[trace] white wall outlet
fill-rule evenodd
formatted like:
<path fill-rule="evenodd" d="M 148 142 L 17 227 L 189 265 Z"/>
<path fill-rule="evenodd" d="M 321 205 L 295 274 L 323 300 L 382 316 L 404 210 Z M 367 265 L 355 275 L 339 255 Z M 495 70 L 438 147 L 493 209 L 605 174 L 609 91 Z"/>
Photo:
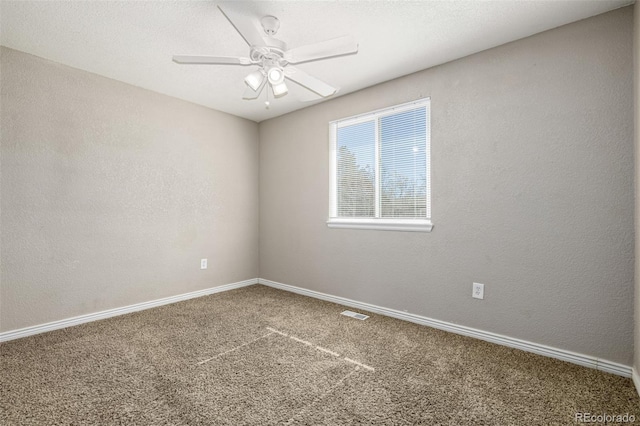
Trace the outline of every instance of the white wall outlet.
<path fill-rule="evenodd" d="M 483 299 L 484 297 L 484 284 L 478 283 L 473 283 L 472 292 L 472 297 L 474 298 Z"/>
<path fill-rule="evenodd" d="M 207 259 L 201 259 L 201 264 L 200 268 L 203 269 L 207 269 Z"/>

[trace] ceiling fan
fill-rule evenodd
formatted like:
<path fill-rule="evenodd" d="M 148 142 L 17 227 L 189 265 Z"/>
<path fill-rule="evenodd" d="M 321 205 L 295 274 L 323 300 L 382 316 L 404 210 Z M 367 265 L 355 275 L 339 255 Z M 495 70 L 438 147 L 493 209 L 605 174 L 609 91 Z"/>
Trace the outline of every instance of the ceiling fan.
<path fill-rule="evenodd" d="M 351 36 L 344 36 L 304 46 L 288 49 L 284 42 L 273 37 L 278 31 L 280 24 L 277 18 L 269 15 L 262 18 L 260 22 L 261 28 L 250 18 L 230 10 L 224 10 L 219 6 L 220 10 L 243 38 L 250 47 L 249 57 L 202 56 L 198 55 L 173 55 L 173 61 L 179 64 L 218 64 L 247 66 L 256 64 L 259 68 L 247 75 L 244 80 L 247 86 L 243 98 L 249 100 L 258 98 L 267 84 L 276 98 L 286 95 L 288 90 L 285 80 L 290 80 L 304 87 L 322 97 L 327 97 L 336 93 L 337 89 L 291 65 L 339 56 L 354 54 L 358 52 L 358 45 Z M 269 107 L 268 96 L 266 106 Z"/>

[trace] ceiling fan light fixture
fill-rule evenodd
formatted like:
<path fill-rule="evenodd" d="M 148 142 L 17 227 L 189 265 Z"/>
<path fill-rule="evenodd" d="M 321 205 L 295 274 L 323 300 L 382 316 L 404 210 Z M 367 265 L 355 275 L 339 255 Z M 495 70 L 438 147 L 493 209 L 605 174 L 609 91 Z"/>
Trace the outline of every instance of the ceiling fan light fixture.
<path fill-rule="evenodd" d="M 264 73 L 262 70 L 258 70 L 253 72 L 246 76 L 244 80 L 247 85 L 253 90 L 256 91 L 259 89 L 263 82 L 265 77 Z"/>
<path fill-rule="evenodd" d="M 274 97 L 278 97 L 286 95 L 288 93 L 288 89 L 285 83 L 283 81 L 279 84 L 272 85 L 272 89 L 273 91 Z"/>

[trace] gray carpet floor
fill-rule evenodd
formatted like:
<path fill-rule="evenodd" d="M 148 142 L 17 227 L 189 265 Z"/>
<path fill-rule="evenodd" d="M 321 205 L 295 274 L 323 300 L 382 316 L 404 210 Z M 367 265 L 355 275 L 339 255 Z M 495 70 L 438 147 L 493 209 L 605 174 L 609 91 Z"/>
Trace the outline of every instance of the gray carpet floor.
<path fill-rule="evenodd" d="M 257 285 L 12 341 L 1 344 L 0 425 L 455 425 L 573 425 L 576 413 L 633 414 L 640 425 L 640 400 L 630 379 L 374 314 L 364 321 L 338 315 L 345 307 Z"/>

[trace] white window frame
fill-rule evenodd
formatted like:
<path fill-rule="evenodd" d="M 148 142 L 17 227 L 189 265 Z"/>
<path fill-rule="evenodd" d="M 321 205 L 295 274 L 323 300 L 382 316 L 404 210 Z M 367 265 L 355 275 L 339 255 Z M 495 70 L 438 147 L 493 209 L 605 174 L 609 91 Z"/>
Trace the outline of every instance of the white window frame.
<path fill-rule="evenodd" d="M 328 227 L 336 228 L 366 229 L 429 232 L 434 228 L 431 219 L 431 180 L 430 147 L 431 143 L 430 97 L 419 100 L 342 119 L 329 122 L 330 146 L 329 152 L 330 158 L 329 206 L 329 216 L 327 220 Z M 380 163 L 380 148 L 378 130 L 375 136 L 375 165 L 376 169 L 375 178 L 376 193 L 375 218 L 337 217 L 337 184 L 336 180 L 337 132 L 338 128 L 352 125 L 373 120 L 378 120 L 382 117 L 417 108 L 418 107 L 426 107 L 426 145 L 425 149 L 426 161 L 426 177 L 427 181 L 426 198 L 426 219 L 410 219 L 380 218 L 380 198 L 378 194 L 380 190 L 380 175 L 379 171 Z"/>

